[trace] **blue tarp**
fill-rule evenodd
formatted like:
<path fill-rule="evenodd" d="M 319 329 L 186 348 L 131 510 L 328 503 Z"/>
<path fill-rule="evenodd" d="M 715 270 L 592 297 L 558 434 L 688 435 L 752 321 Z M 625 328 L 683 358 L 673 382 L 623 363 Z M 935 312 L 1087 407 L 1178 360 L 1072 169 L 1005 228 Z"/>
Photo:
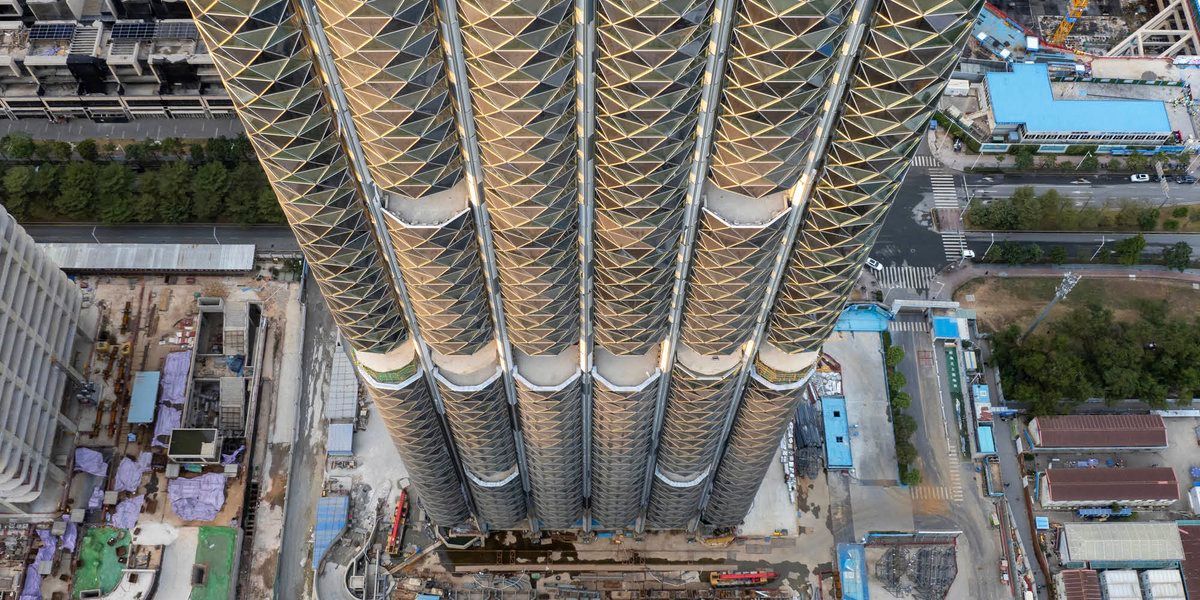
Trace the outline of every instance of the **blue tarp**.
<path fill-rule="evenodd" d="M 1049 517 L 1045 516 L 1035 516 L 1035 526 L 1037 530 L 1050 530 L 1050 522 Z"/>
<path fill-rule="evenodd" d="M 1063 132 L 1169 134 L 1172 130 L 1164 102 L 1145 100 L 1058 100 L 1053 98 L 1046 64 L 1012 64 L 1012 72 L 995 72 L 985 75 L 995 120 L 999 124 L 1024 125 L 1027 132 L 1033 133 L 1044 132 L 1054 133 Z"/>
<path fill-rule="evenodd" d="M 933 339 L 951 339 L 955 340 L 959 339 L 959 330 L 957 318 L 952 317 L 933 317 L 932 321 L 933 335 Z"/>
<path fill-rule="evenodd" d="M 977 428 L 977 437 L 980 454 L 996 454 L 996 450 L 992 426 L 990 425 L 979 425 Z"/>
<path fill-rule="evenodd" d="M 321 497 L 318 501 L 316 511 L 316 523 L 313 540 L 313 561 L 314 569 L 319 569 L 321 560 L 347 523 L 349 508 L 349 496 L 343 495 Z"/>
<path fill-rule="evenodd" d="M 835 331 L 855 331 L 878 332 L 887 331 L 891 316 L 887 311 L 873 304 L 860 304 L 849 306 L 843 311 L 835 326 Z"/>
<path fill-rule="evenodd" d="M 842 585 L 842 599 L 847 600 L 869 600 L 868 583 L 868 575 L 864 545 L 858 544 L 838 543 L 837 548 L 838 564 Z"/>
<path fill-rule="evenodd" d="M 848 418 L 845 398 L 837 396 L 821 397 L 827 468 L 832 469 L 848 469 L 853 467 L 849 436 Z"/>
<path fill-rule="evenodd" d="M 135 374 L 128 416 L 128 423 L 135 424 L 143 424 L 153 422 L 161 375 L 158 371 L 142 371 Z"/>

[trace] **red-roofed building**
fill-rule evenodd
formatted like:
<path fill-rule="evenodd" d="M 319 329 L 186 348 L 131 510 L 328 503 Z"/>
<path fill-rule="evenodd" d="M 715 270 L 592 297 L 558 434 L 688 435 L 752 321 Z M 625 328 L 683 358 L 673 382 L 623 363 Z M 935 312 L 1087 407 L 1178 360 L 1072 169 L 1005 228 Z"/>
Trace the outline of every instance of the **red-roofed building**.
<path fill-rule="evenodd" d="M 1028 429 L 1035 451 L 1053 451 L 1103 449 L 1148 450 L 1164 449 L 1168 445 L 1166 427 L 1161 415 L 1074 415 L 1043 417 L 1036 417 L 1029 424 Z"/>
<path fill-rule="evenodd" d="M 1108 506 L 1112 504 L 1133 507 L 1165 507 L 1176 503 L 1180 497 L 1178 482 L 1173 469 L 1165 467 L 1148 468 L 1059 468 L 1046 470 L 1042 487 L 1041 504 L 1045 509 L 1070 509 Z"/>
<path fill-rule="evenodd" d="M 1054 578 L 1057 597 L 1061 600 L 1102 600 L 1101 586 L 1097 571 L 1089 569 L 1070 569 L 1059 572 Z"/>

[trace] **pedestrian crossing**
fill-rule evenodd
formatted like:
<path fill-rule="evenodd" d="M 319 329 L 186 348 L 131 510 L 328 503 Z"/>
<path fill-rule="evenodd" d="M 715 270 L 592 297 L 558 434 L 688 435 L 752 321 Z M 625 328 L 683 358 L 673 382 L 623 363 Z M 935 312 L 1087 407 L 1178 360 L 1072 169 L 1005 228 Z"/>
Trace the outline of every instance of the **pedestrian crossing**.
<path fill-rule="evenodd" d="M 949 488 L 945 486 L 919 485 L 911 488 L 910 493 L 913 498 L 919 500 L 927 500 L 931 499 L 944 500 L 951 500 L 951 492 Z"/>
<path fill-rule="evenodd" d="M 889 331 L 894 332 L 929 332 L 929 325 L 923 321 L 891 321 L 889 324 Z"/>
<path fill-rule="evenodd" d="M 950 212 L 951 219 L 944 219 L 940 232 L 945 257 L 947 261 L 956 262 L 961 258 L 966 247 L 966 238 L 960 230 L 961 226 L 958 222 L 958 212 L 961 208 L 958 189 L 953 174 L 944 169 L 937 168 L 930 171 L 929 175 L 933 193 L 935 210 Z"/>
<path fill-rule="evenodd" d="M 931 168 L 941 166 L 940 162 L 933 156 L 925 155 L 915 155 L 912 161 L 912 166 L 917 167 Z"/>
<path fill-rule="evenodd" d="M 914 290 L 927 290 L 932 279 L 936 272 L 934 267 L 891 266 L 884 268 L 880 274 L 879 279 L 881 286 L 885 288 L 904 288 Z"/>
<path fill-rule="evenodd" d="M 934 206 L 938 209 L 960 209 L 957 186 L 953 175 L 944 169 L 932 169 L 929 174 L 934 196 Z"/>

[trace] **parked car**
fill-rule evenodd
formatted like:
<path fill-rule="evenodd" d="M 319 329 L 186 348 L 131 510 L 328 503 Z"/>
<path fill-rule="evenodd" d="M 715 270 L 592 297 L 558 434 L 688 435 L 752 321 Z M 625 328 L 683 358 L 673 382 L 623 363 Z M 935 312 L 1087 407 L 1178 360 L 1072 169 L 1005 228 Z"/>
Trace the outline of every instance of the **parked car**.
<path fill-rule="evenodd" d="M 868 257 L 866 261 L 866 265 L 872 269 L 877 271 L 881 271 L 883 269 L 883 265 L 878 261 L 872 258 Z"/>
<path fill-rule="evenodd" d="M 1150 182 L 1151 178 L 1149 174 L 1141 173 L 1130 175 L 1130 181 L 1136 183 L 1146 182 Z"/>
<path fill-rule="evenodd" d="M 1175 182 L 1178 184 L 1182 184 L 1186 185 L 1195 184 L 1198 178 L 1190 175 L 1181 175 L 1175 178 Z"/>

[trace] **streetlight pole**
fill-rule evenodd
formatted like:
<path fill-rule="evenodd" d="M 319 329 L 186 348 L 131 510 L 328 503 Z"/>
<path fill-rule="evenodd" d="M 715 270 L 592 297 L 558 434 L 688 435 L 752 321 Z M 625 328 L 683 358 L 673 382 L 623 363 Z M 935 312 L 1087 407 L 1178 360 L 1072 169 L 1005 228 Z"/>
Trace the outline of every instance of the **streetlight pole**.
<path fill-rule="evenodd" d="M 1054 297 L 1049 301 L 1022 336 L 1021 340 L 1027 338 L 1037 327 L 1048 314 L 1049 311 L 1061 300 L 1066 297 L 1083 276 L 1067 271 L 1059 285 L 1056 289 Z"/>
<path fill-rule="evenodd" d="M 217 228 L 214 224 L 212 232 L 214 239 L 218 245 L 222 245 L 221 244 L 217 235 Z"/>
<path fill-rule="evenodd" d="M 94 226 L 91 231 L 91 234 L 96 244 L 101 244 L 96 234 L 97 227 Z"/>

